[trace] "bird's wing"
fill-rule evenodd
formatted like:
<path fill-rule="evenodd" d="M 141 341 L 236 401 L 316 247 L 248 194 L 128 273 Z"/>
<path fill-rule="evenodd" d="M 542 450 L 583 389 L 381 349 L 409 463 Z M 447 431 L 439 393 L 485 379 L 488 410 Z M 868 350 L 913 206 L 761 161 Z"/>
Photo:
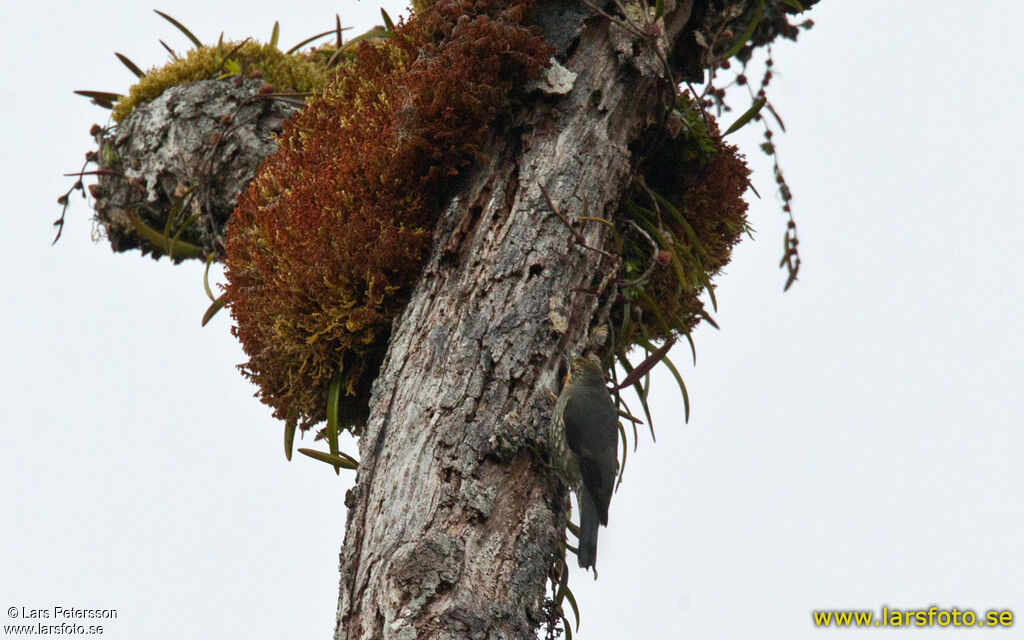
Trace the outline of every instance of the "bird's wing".
<path fill-rule="evenodd" d="M 574 395 L 572 400 L 566 404 L 564 415 L 567 443 L 577 458 L 583 483 L 591 492 L 598 510 L 602 524 L 607 524 L 609 505 L 617 472 L 618 427 L 616 412 L 608 394 L 603 389 L 599 391 L 582 390 Z"/>

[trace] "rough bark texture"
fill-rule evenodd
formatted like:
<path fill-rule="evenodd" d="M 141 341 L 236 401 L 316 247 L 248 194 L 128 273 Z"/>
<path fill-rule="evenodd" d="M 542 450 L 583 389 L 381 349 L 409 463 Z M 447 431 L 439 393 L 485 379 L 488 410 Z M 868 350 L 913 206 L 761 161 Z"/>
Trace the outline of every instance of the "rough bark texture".
<path fill-rule="evenodd" d="M 649 47 L 601 17 L 576 23 L 583 28 L 563 65 L 577 76 L 570 92 L 561 98 L 542 97 L 513 127 L 496 135 L 486 150 L 490 162 L 478 168 L 443 213 L 430 260 L 404 314 L 396 321 L 388 353 L 373 390 L 370 418 L 360 443 L 361 462 L 356 486 L 347 497 L 349 516 L 341 563 L 341 583 L 336 638 L 532 638 L 541 619 L 546 575 L 563 530 L 562 500 L 541 457 L 559 362 L 563 353 L 578 353 L 586 342 L 597 299 L 578 289 L 592 289 L 610 266 L 599 253 L 581 248 L 544 200 L 542 185 L 566 217 L 612 215 L 629 184 L 636 159 L 628 148 L 665 109 L 665 85 Z M 690 13 L 689 1 L 666 12 L 669 38 L 675 38 Z M 604 247 L 606 227 L 591 223 L 585 230 L 588 246 Z"/>
<path fill-rule="evenodd" d="M 699 79 L 704 59 L 691 34 L 733 7 L 755 7 L 753 0 L 666 0 L 663 20 L 650 24 L 644 37 L 616 25 L 573 0 L 542 0 L 538 20 L 563 67 L 552 70 L 547 88 L 519 114 L 511 114 L 483 150 L 488 160 L 467 176 L 441 216 L 427 266 L 405 312 L 394 324 L 389 349 L 373 389 L 356 485 L 346 498 L 348 522 L 342 554 L 336 638 L 533 638 L 542 613 L 546 576 L 564 529 L 564 500 L 544 460 L 545 438 L 561 355 L 578 355 L 588 341 L 598 300 L 589 293 L 612 266 L 600 253 L 583 248 L 546 202 L 542 186 L 565 217 L 614 215 L 641 159 L 633 152 L 665 112 L 667 83 L 652 44 L 673 64 L 674 79 Z M 173 231 L 190 213 L 174 210 L 174 201 L 193 197 L 199 223 L 183 237 L 203 250 L 221 252 L 225 224 L 236 199 L 273 145 L 270 135 L 292 111 L 290 106 L 255 98 L 259 80 L 242 83 L 207 81 L 173 88 L 129 117 L 115 132 L 100 132 L 99 168 L 115 170 L 99 178 L 96 215 L 117 251 L 141 245 L 124 211 L 133 209 L 149 227 Z M 786 34 L 787 22 L 777 17 L 757 30 L 755 43 Z M 605 247 L 608 230 L 603 224 L 588 224 L 583 229 L 588 246 Z"/>
<path fill-rule="evenodd" d="M 140 104 L 114 131 L 102 130 L 96 136 L 98 146 L 97 163 L 102 173 L 95 194 L 96 219 L 115 252 L 139 248 L 157 258 L 167 252 L 161 246 L 140 237 L 126 212 L 134 212 L 145 226 L 203 249 L 197 256 L 175 252 L 174 259 L 222 253 L 224 227 L 235 206 L 236 196 L 244 190 L 264 158 L 277 149 L 272 133 L 280 132 L 284 122 L 298 107 L 258 96 L 263 80 L 231 78 L 222 80 L 207 80 L 171 87 L 151 102 Z M 192 215 L 195 219 L 177 233 Z"/>

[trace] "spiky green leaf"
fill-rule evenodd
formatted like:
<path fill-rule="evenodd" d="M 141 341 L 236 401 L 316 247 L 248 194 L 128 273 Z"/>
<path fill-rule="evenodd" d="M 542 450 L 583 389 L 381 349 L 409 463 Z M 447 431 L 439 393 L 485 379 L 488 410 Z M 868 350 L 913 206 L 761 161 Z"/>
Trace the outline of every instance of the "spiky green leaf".
<path fill-rule="evenodd" d="M 276 49 L 278 45 L 279 35 L 280 33 L 279 22 L 275 21 L 272 31 L 271 37 L 269 43 L 269 47 Z"/>
<path fill-rule="evenodd" d="M 682 394 L 684 402 L 684 410 L 685 422 L 689 423 L 690 407 L 688 393 L 683 380 L 678 370 L 666 353 L 661 359 L 672 374 L 676 381 Z M 637 341 L 636 343 L 652 351 L 653 345 L 645 338 Z"/>
<path fill-rule="evenodd" d="M 340 399 L 341 377 L 340 372 L 331 379 L 328 390 L 327 409 L 327 436 L 330 452 L 335 455 L 339 453 L 338 434 L 339 429 L 338 420 L 338 408 Z M 336 473 L 340 473 L 340 467 L 335 467 Z"/>
<path fill-rule="evenodd" d="M 205 326 L 219 311 L 226 303 L 226 295 L 222 295 L 217 298 L 211 303 L 202 317 L 201 326 Z"/>
<path fill-rule="evenodd" d="M 82 90 L 75 90 L 74 93 L 91 99 L 93 103 L 107 109 L 113 109 L 114 103 L 124 96 L 120 94 L 108 92 Z"/>
<path fill-rule="evenodd" d="M 203 279 L 203 284 L 205 292 L 211 301 L 215 301 L 216 297 L 213 293 L 209 283 L 209 275 L 210 267 L 215 258 L 215 254 L 210 252 L 205 262 L 205 267 Z"/>
<path fill-rule="evenodd" d="M 384 21 L 385 27 L 388 32 L 394 32 L 395 28 L 394 24 L 387 12 L 381 7 L 381 14 Z"/>
<path fill-rule="evenodd" d="M 620 409 L 616 409 L 617 415 L 620 417 L 625 419 L 630 422 L 635 423 L 642 423 L 642 420 L 634 416 L 626 410 Z"/>
<path fill-rule="evenodd" d="M 145 73 L 132 61 L 126 56 L 115 51 L 115 55 L 136 77 L 141 78 L 145 76 Z"/>
<path fill-rule="evenodd" d="M 309 457 L 332 465 L 336 469 L 343 468 L 353 470 L 358 469 L 358 462 L 346 454 L 340 453 L 337 455 L 306 448 L 299 448 L 297 451 Z"/>
<path fill-rule="evenodd" d="M 184 241 L 173 241 L 167 234 L 159 232 L 145 224 L 134 211 L 126 210 L 126 214 L 134 229 L 140 238 L 173 258 L 200 258 L 204 253 L 200 247 Z"/>
<path fill-rule="evenodd" d="M 647 421 L 652 438 L 656 442 L 655 433 L 653 427 L 653 423 L 647 398 L 643 393 L 643 389 L 639 381 L 635 381 L 632 386 L 639 399 Z M 633 371 L 633 367 L 623 352 L 616 352 L 616 357 L 620 363 L 627 372 L 627 376 Z"/>
<path fill-rule="evenodd" d="M 684 334 L 690 346 L 693 359 L 694 366 L 696 366 L 696 362 L 697 358 L 694 340 L 689 332 Z"/>
<path fill-rule="evenodd" d="M 180 238 L 183 233 L 198 220 L 198 215 L 192 215 L 184 221 L 175 233 L 169 244 L 171 250 L 169 253 L 173 253 L 174 249 L 180 241 Z"/>
<path fill-rule="evenodd" d="M 723 135 L 726 136 L 740 129 L 753 119 L 767 103 L 767 98 L 761 97 L 754 101 L 754 103 L 727 129 Z"/>
<path fill-rule="evenodd" d="M 358 43 L 365 39 L 384 38 L 390 37 L 390 33 L 385 29 L 372 29 L 372 30 L 354 37 L 346 42 L 343 47 L 338 49 L 332 57 L 332 61 L 336 57 L 346 56 L 343 52 L 347 52 Z"/>
<path fill-rule="evenodd" d="M 294 53 L 304 46 L 318 39 L 341 32 L 345 30 L 351 29 L 351 27 L 346 27 L 342 29 L 339 24 L 339 27 L 328 30 L 310 37 L 298 43 L 285 52 L 287 56 Z"/>
<path fill-rule="evenodd" d="M 155 12 L 173 25 L 191 41 L 197 48 L 201 48 L 203 44 L 194 34 L 178 21 L 169 15 L 158 10 L 154 10 Z"/>
<path fill-rule="evenodd" d="M 753 35 L 762 17 L 764 8 L 764 0 L 759 0 L 755 10 L 754 15 L 747 27 L 734 43 L 721 57 L 726 60 L 732 57 L 745 47 L 747 43 Z"/>
<path fill-rule="evenodd" d="M 580 616 L 578 606 L 575 598 L 571 590 L 567 585 L 564 586 L 565 594 L 565 598 L 567 599 L 574 614 L 576 621 L 575 629 L 578 631 L 580 620 Z"/>
<path fill-rule="evenodd" d="M 297 424 L 297 417 L 295 414 L 291 414 L 286 421 L 284 436 L 284 444 L 286 458 L 289 462 L 292 458 L 293 447 Z"/>
<path fill-rule="evenodd" d="M 620 422 L 617 422 L 617 425 L 622 443 L 622 457 L 617 480 L 616 481 L 616 492 L 623 479 L 624 469 L 626 465 L 628 453 L 628 445 L 626 433 L 624 428 Z M 634 424 L 634 430 L 635 428 L 635 422 Z"/>
<path fill-rule="evenodd" d="M 579 538 L 580 532 L 578 525 L 577 525 L 570 520 L 567 523 L 567 530 L 573 535 L 577 538 Z"/>
<path fill-rule="evenodd" d="M 673 337 L 667 340 L 662 346 L 657 349 L 648 349 L 650 352 L 640 364 L 635 367 L 619 385 L 620 389 L 634 384 L 642 377 L 646 377 L 654 366 L 667 354 L 677 340 Z"/>
<path fill-rule="evenodd" d="M 173 60 L 178 60 L 179 58 L 175 51 L 161 39 L 159 39 L 160 44 L 166 49 Z"/>

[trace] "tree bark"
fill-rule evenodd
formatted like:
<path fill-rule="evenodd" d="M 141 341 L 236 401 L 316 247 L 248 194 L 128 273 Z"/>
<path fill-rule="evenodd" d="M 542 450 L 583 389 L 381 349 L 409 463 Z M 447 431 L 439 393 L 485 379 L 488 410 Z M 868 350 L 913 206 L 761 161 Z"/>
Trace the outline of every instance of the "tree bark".
<path fill-rule="evenodd" d="M 355 486 L 346 497 L 348 512 L 335 638 L 533 638 L 542 620 L 545 582 L 564 535 L 566 495 L 545 463 L 546 433 L 562 355 L 579 355 L 589 342 L 599 301 L 592 291 L 616 266 L 607 256 L 608 228 L 601 224 L 580 225 L 584 242 L 566 225 L 582 216 L 613 218 L 632 184 L 649 132 L 661 130 L 673 81 L 697 78 L 709 60 L 690 33 L 764 8 L 755 0 L 664 0 L 664 16 L 654 21 L 649 3 L 618 2 L 640 29 L 627 28 L 575 0 L 540 0 L 538 21 L 558 60 L 518 114 L 508 114 L 481 152 L 488 159 L 464 178 L 439 219 L 429 260 L 403 314 L 394 322 L 389 347 L 370 399 L 370 416 L 360 441 L 360 464 Z M 197 258 L 221 249 L 225 222 L 235 197 L 271 148 L 268 134 L 288 115 L 277 106 L 252 101 L 258 82 L 223 91 L 223 84 L 210 81 L 177 88 L 128 117 L 116 133 L 98 133 L 100 178 L 97 213 L 116 251 L 138 246 L 159 256 L 161 249 L 140 244 L 122 211 L 143 200 L 149 226 L 171 230 L 184 205 L 178 184 L 193 185 L 206 216 L 195 239 Z M 775 11 L 742 36 L 756 45 L 796 34 L 783 13 Z M 212 137 L 221 127 L 233 127 L 239 138 Z M 183 173 L 182 167 L 202 168 L 201 174 Z M 205 158 L 207 163 L 182 162 L 182 158 Z"/>
<path fill-rule="evenodd" d="M 538 98 L 511 126 L 490 141 L 484 152 L 490 160 L 471 174 L 443 212 L 429 261 L 406 309 L 394 326 L 389 349 L 373 390 L 369 420 L 360 443 L 360 465 L 356 485 L 346 499 L 349 512 L 342 562 L 336 638 L 533 638 L 540 623 L 547 573 L 564 531 L 563 495 L 558 494 L 542 455 L 561 354 L 577 354 L 587 342 L 597 300 L 590 292 L 612 265 L 600 253 L 583 248 L 545 200 L 542 186 L 562 215 L 573 221 L 583 215 L 611 218 L 630 184 L 637 159 L 629 148 L 665 110 L 667 82 L 649 44 L 604 18 L 578 14 L 567 36 L 565 19 L 548 22 L 559 25 L 559 49 L 573 51 L 561 64 L 576 76 L 566 96 Z M 686 0 L 666 8 L 666 43 L 674 42 L 689 16 L 691 3 Z M 604 248 L 608 233 L 604 224 L 588 224 L 582 229 L 589 247 Z"/>
<path fill-rule="evenodd" d="M 297 106 L 267 99 L 259 94 L 263 80 L 235 78 L 205 80 L 167 88 L 157 99 L 141 104 L 116 128 L 99 130 L 95 135 L 97 145 L 96 162 L 101 171 L 94 194 L 95 220 L 116 252 L 139 249 L 156 259 L 168 253 L 176 262 L 189 257 L 203 259 L 209 254 L 223 254 L 225 225 L 235 206 L 236 197 L 245 189 L 263 160 L 277 149 L 274 135 L 281 132 L 284 121 L 297 111 Z M 127 215 L 131 210 L 144 225 L 177 240 L 178 252 L 142 238 Z M 200 249 L 189 254 L 182 250 L 185 242 Z"/>

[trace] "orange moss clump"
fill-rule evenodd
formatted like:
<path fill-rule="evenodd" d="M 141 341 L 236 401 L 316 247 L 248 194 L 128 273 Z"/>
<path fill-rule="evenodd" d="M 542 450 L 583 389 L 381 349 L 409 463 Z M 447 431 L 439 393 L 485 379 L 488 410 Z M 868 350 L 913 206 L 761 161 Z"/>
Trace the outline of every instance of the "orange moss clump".
<path fill-rule="evenodd" d="M 234 331 L 250 359 L 241 367 L 279 419 L 295 419 L 305 429 L 326 418 L 327 390 L 332 377 L 340 377 L 342 392 L 339 413 L 342 425 L 357 431 L 366 414 L 369 387 L 378 370 L 392 319 L 401 311 L 425 259 L 435 222 L 451 179 L 473 162 L 488 128 L 505 107 L 513 89 L 537 73 L 551 54 L 538 33 L 527 25 L 532 0 L 442 0 L 397 26 L 389 39 L 361 44 L 352 63 L 340 69 L 324 91 L 286 125 L 278 147 L 240 198 L 227 228 L 227 300 L 236 324 Z"/>

